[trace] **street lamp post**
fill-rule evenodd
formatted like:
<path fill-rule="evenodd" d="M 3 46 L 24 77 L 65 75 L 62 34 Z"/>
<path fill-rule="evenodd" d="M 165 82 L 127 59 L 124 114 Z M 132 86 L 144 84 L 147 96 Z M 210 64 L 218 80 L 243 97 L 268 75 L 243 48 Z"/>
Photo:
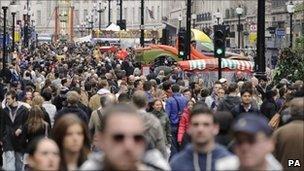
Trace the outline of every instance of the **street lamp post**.
<path fill-rule="evenodd" d="M 178 17 L 179 25 L 179 30 L 181 28 L 182 16 L 180 16 Z"/>
<path fill-rule="evenodd" d="M 197 17 L 197 15 L 196 14 L 192 14 L 191 17 L 193 22 L 193 26 L 191 27 L 195 28 L 195 21 Z"/>
<path fill-rule="evenodd" d="M 101 13 L 105 11 L 106 7 L 102 7 L 102 3 L 103 2 L 99 1 L 99 7 L 97 11 L 99 14 L 99 30 L 101 30 Z"/>
<path fill-rule="evenodd" d="M 263 76 L 265 76 L 266 67 L 265 62 L 265 0 L 258 0 L 258 14 L 257 39 L 257 55 L 255 58 L 255 75 L 257 78 Z"/>
<path fill-rule="evenodd" d="M 216 14 L 215 12 L 215 17 L 217 20 L 217 25 L 220 25 L 221 14 L 218 8 Z"/>
<path fill-rule="evenodd" d="M 111 0 L 108 0 L 108 27 L 111 23 Z"/>
<path fill-rule="evenodd" d="M 240 46 L 241 42 L 241 30 L 242 32 L 241 25 L 241 16 L 243 13 L 243 8 L 241 8 L 240 4 L 239 7 L 236 8 L 236 12 L 238 16 L 238 24 L 237 28 L 238 34 L 238 49 L 242 48 L 241 47 L 241 44 Z"/>
<path fill-rule="evenodd" d="M 2 6 L 3 14 L 3 43 L 2 41 L 3 45 L 2 43 L 3 50 L 2 59 L 3 67 L 3 71 L 5 71 L 6 67 L 6 17 L 8 6 L 4 5 Z"/>
<path fill-rule="evenodd" d="M 15 18 L 18 6 L 14 1 L 10 6 L 10 10 L 12 15 L 12 21 L 13 19 L 12 24 L 12 52 L 14 52 L 15 48 Z"/>
<path fill-rule="evenodd" d="M 293 22 L 292 24 L 293 20 L 293 15 L 295 11 L 293 2 L 291 0 L 289 4 L 287 4 L 287 10 L 290 15 L 290 48 L 292 48 L 293 44 Z"/>

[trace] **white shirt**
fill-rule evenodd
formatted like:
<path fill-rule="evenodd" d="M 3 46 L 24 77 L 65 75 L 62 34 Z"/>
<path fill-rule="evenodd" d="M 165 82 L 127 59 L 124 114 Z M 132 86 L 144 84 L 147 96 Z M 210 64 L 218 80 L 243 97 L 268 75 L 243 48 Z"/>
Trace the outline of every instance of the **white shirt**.
<path fill-rule="evenodd" d="M 45 108 L 45 109 L 49 116 L 51 121 L 51 125 L 53 126 L 54 122 L 54 117 L 57 111 L 57 110 L 56 106 L 51 103 L 52 102 L 46 101 L 41 105 Z"/>

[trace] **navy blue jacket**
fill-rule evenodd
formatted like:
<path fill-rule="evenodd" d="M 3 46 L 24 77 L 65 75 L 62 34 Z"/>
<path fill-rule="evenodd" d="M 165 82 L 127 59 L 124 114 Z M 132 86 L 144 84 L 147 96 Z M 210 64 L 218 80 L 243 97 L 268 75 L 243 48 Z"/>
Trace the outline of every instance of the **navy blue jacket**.
<path fill-rule="evenodd" d="M 186 171 L 195 170 L 194 167 L 194 160 L 193 162 L 194 155 L 193 144 L 192 146 L 191 144 L 187 146 L 185 150 L 181 151 L 181 152 L 174 156 L 170 163 L 170 164 L 172 171 Z M 221 158 L 226 157 L 232 155 L 226 148 L 220 145 L 216 144 L 216 145 L 215 149 L 208 155 L 211 155 L 211 171 L 215 171 L 215 167 L 216 161 L 217 160 Z M 199 153 L 198 156 L 200 170 L 202 171 L 206 170 L 207 166 L 207 154 L 205 154 Z"/>
<path fill-rule="evenodd" d="M 167 99 L 165 107 L 165 110 L 169 118 L 172 127 L 173 126 L 178 126 L 180 117 L 179 114 L 181 114 L 181 113 L 186 106 L 187 104 L 187 99 L 179 93 L 173 93 L 173 96 Z"/>

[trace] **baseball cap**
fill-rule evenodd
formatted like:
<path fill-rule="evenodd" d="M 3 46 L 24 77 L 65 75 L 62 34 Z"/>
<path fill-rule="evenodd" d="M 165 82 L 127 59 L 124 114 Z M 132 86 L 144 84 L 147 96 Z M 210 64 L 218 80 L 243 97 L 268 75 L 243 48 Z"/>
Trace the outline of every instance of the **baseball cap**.
<path fill-rule="evenodd" d="M 222 78 L 218 81 L 221 83 L 224 83 L 228 81 L 226 80 L 228 79 Z"/>
<path fill-rule="evenodd" d="M 268 120 L 264 117 L 262 115 L 254 114 L 256 113 L 251 113 L 249 114 L 241 114 L 241 115 L 234 124 L 232 128 L 234 133 L 239 132 L 243 132 L 251 134 L 256 134 L 260 132 L 264 133 L 265 135 L 269 137 L 272 133 L 272 129 L 271 128 L 268 124 Z"/>

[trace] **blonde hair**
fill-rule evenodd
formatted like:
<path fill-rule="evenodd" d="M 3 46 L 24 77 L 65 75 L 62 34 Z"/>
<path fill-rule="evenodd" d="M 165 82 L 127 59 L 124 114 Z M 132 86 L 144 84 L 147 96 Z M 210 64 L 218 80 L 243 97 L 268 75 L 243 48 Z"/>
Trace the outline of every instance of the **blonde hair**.
<path fill-rule="evenodd" d="M 38 105 L 36 106 L 42 107 L 43 102 L 45 101 L 43 97 L 39 95 L 35 96 L 32 100 L 32 106 Z"/>

